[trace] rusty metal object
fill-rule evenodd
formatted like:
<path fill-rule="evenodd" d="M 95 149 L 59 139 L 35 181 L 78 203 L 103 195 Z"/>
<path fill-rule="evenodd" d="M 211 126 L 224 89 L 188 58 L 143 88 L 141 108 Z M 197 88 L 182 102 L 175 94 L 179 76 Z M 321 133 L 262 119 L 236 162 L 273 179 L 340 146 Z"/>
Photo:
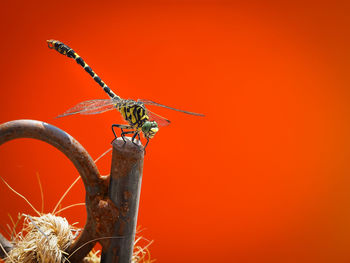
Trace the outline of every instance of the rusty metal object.
<path fill-rule="evenodd" d="M 128 137 L 125 144 L 121 138 L 119 138 L 113 142 L 112 164 L 110 178 L 109 197 L 116 206 L 119 212 L 119 220 L 114 223 L 113 230 L 113 236 L 118 237 L 107 241 L 111 243 L 109 246 L 105 245 L 102 251 L 101 263 L 114 262 L 127 263 L 131 262 L 133 251 L 140 195 L 142 178 L 144 152 L 141 144 L 137 145 L 131 142 Z"/>
<path fill-rule="evenodd" d="M 80 262 L 88 253 L 93 247 L 97 241 L 101 243 L 103 253 L 102 258 L 102 262 L 107 263 L 113 262 L 124 263 L 131 261 L 136 225 L 141 183 L 144 153 L 141 147 L 134 144 L 129 140 L 124 143 L 121 139 L 117 140 L 113 143 L 113 151 L 111 171 L 111 178 L 108 176 L 100 176 L 97 168 L 89 154 L 86 151 L 75 139 L 65 132 L 54 126 L 43 122 L 31 120 L 16 120 L 0 125 L 0 145 L 11 140 L 21 138 L 32 138 L 47 142 L 65 154 L 74 164 L 82 178 L 86 191 L 86 198 L 87 220 L 83 231 L 77 240 L 67 250 L 69 262 Z M 5 245 L 7 240 L 3 239 Z"/>

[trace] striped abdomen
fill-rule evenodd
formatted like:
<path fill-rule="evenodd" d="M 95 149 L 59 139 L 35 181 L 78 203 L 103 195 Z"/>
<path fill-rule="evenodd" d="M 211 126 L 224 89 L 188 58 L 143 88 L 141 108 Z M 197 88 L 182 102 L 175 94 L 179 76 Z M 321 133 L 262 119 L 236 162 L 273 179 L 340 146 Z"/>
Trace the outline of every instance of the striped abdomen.
<path fill-rule="evenodd" d="M 120 97 L 115 94 L 101 79 L 81 57 L 72 49 L 66 45 L 59 41 L 55 40 L 47 40 L 49 48 L 54 49 L 60 53 L 70 58 L 71 58 L 75 59 L 78 64 L 82 66 L 89 75 L 98 83 L 109 96 L 111 98 L 116 100 L 120 100 Z"/>
<path fill-rule="evenodd" d="M 147 114 L 146 115 L 146 110 L 143 104 L 136 103 L 133 101 L 125 101 L 125 102 L 119 105 L 117 105 L 117 109 L 119 110 L 122 115 L 123 118 L 128 122 L 130 126 L 137 130 L 141 130 L 142 127 L 145 122 L 149 120 L 149 118 Z"/>

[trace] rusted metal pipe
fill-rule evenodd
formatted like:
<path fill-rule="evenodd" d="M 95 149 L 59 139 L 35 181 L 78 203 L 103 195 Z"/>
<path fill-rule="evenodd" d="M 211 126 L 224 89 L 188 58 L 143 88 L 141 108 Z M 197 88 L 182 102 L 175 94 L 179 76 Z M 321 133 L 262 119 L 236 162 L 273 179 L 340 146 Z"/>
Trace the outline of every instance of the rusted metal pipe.
<path fill-rule="evenodd" d="M 110 245 L 107 250 L 105 246 L 102 251 L 101 263 L 110 263 L 114 262 L 123 263 L 130 263 L 132 258 L 136 228 L 142 177 L 144 154 L 142 146 L 137 140 L 138 146 L 131 142 L 130 138 L 125 138 L 126 143 L 120 138 L 119 138 L 113 142 L 112 163 L 109 188 L 109 197 L 119 211 L 119 217 L 113 226 L 113 236 L 118 238 L 110 239 Z"/>

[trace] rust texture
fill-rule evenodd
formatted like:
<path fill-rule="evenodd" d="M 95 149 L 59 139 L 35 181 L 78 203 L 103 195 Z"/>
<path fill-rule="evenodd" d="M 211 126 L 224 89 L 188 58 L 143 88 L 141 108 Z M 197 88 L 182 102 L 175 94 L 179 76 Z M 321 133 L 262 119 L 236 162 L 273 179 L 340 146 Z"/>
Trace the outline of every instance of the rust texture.
<path fill-rule="evenodd" d="M 118 138 L 113 144 L 112 162 L 110 178 L 109 196 L 119 211 L 119 219 L 115 224 L 113 230 L 113 236 L 118 237 L 110 240 L 111 244 L 107 250 L 103 248 L 101 260 L 102 263 L 113 262 L 127 263 L 131 262 L 133 250 L 137 219 L 141 187 L 143 166 L 144 152 L 140 146 L 133 143 L 127 138 L 125 144 L 121 138 Z"/>
<path fill-rule="evenodd" d="M 84 229 L 76 241 L 67 249 L 68 257 L 70 262 L 81 262 L 93 247 L 97 240 L 101 243 L 103 252 L 101 261 L 107 263 L 115 262 L 122 263 L 131 262 L 135 232 L 141 183 L 143 163 L 143 151 L 141 145 L 135 145 L 129 139 L 124 145 L 124 141 L 116 140 L 113 144 L 113 150 L 111 176 L 100 176 L 99 172 L 91 157 L 86 151 L 75 139 L 65 132 L 54 126 L 43 122 L 32 120 L 17 120 L 9 122 L 0 125 L 0 145 L 8 141 L 21 138 L 31 138 L 40 140 L 50 144 L 59 150 L 64 154 L 72 161 L 82 178 L 86 192 L 85 203 L 86 201 L 87 218 Z M 6 245 L 8 251 L 12 250 L 12 245 L 2 236 L 0 236 L 1 244 Z M 0 254 L 0 258 L 4 258 L 4 254 Z"/>

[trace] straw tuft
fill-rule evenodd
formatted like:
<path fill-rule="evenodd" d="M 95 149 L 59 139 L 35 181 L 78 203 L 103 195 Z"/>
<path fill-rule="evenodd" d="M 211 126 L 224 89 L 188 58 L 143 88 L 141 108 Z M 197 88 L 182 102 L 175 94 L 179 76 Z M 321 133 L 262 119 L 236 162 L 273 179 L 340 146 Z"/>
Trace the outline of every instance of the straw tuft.
<path fill-rule="evenodd" d="M 74 239 L 73 232 L 77 230 L 70 225 L 66 219 L 62 217 L 51 215 L 53 214 L 45 214 L 39 217 L 32 217 L 28 215 L 24 215 L 25 217 L 23 224 L 23 228 L 21 232 L 17 234 L 14 241 L 16 244 L 13 250 L 11 250 L 8 257 L 5 262 L 26 263 L 35 263 L 39 262 L 56 263 L 66 262 L 66 253 L 64 252 L 70 245 Z"/>

